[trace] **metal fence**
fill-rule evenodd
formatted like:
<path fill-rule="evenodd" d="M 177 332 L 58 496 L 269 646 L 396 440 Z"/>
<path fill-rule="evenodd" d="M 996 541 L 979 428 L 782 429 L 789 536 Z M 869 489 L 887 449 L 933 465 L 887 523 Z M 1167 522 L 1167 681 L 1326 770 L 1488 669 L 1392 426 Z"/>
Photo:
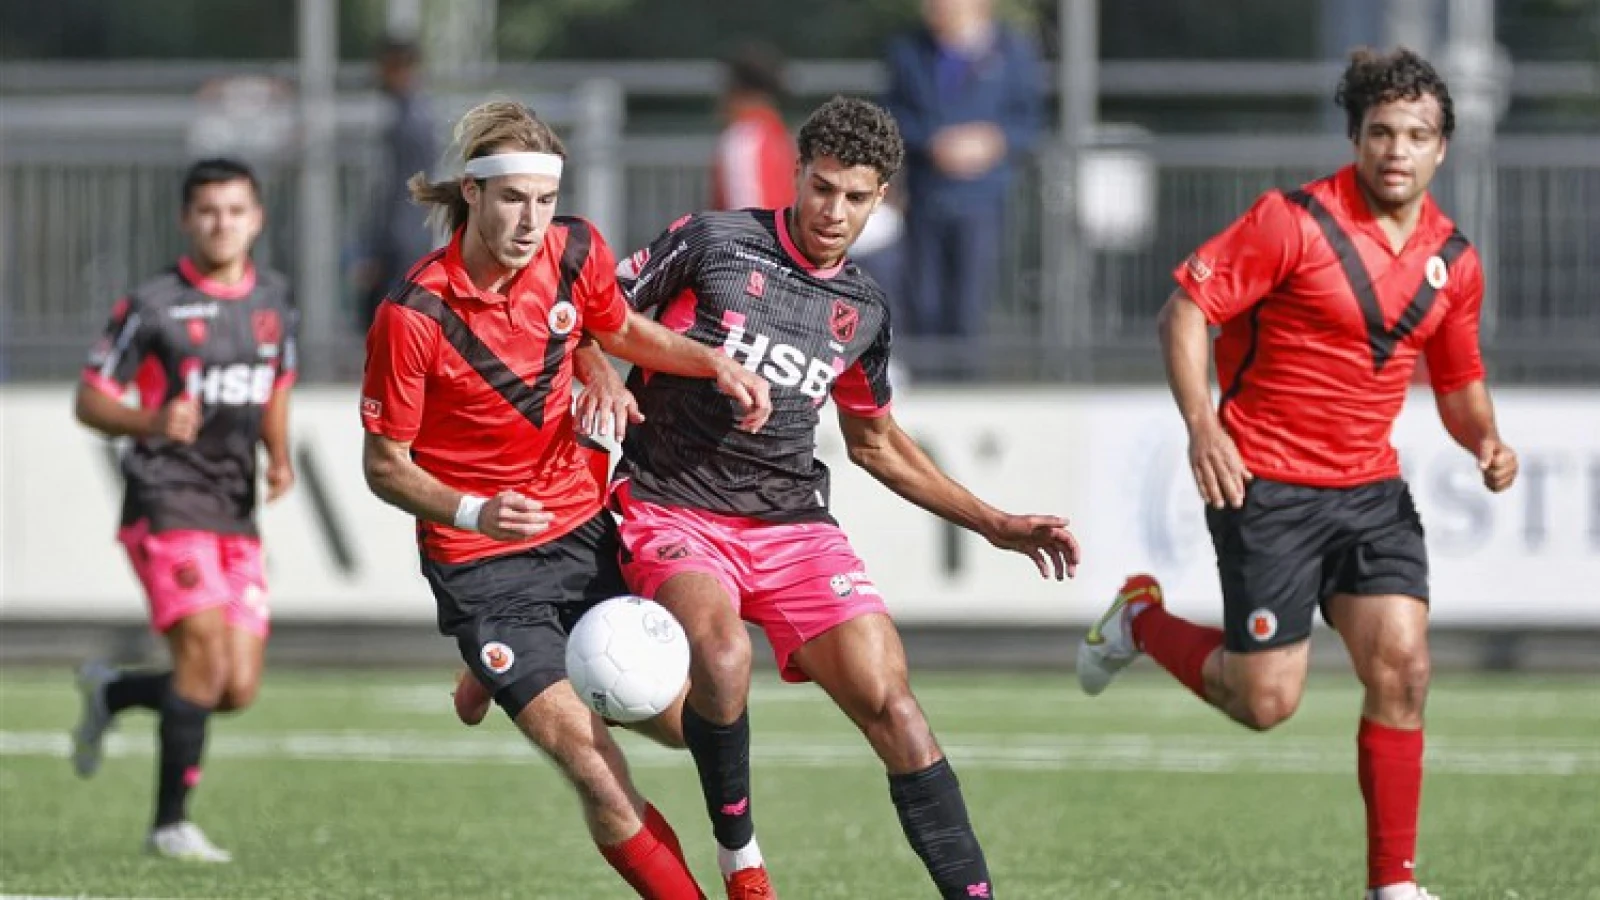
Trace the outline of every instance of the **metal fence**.
<path fill-rule="evenodd" d="M 1298 185 L 1342 163 L 1348 150 L 1337 137 L 1307 135 L 1164 137 L 1147 147 L 1157 166 L 1157 215 L 1152 236 L 1138 249 L 1089 252 L 1076 296 L 1062 296 L 1050 268 L 1062 245 L 1060 201 L 1044 166 L 1032 165 L 1016 185 L 1002 277 L 996 287 L 987 333 L 954 346 L 906 340 L 898 348 L 913 366 L 934 374 L 955 353 L 974 353 L 987 362 L 988 378 L 1027 381 L 1136 381 L 1160 377 L 1154 350 L 1154 316 L 1171 288 L 1171 266 L 1269 188 Z M 184 160 L 180 141 L 82 139 L 44 140 L 36 130 L 25 142 L 13 132 L 0 146 L 0 369 L 9 380 L 70 378 L 115 296 L 171 261 L 182 247 L 174 206 Z M 1477 240 L 1494 247 L 1489 278 L 1493 311 L 1484 337 L 1498 378 L 1523 382 L 1600 381 L 1600 138 L 1512 137 L 1497 141 L 1493 172 L 1494 234 Z M 661 137 L 591 134 L 583 140 L 608 143 L 601 173 L 578 140 L 566 208 L 592 214 L 597 192 L 609 192 L 608 231 L 620 251 L 644 244 L 668 221 L 705 204 L 711 136 Z M 370 187 L 376 121 L 360 97 L 342 104 L 337 230 L 346 262 L 354 254 Z M 269 225 L 258 255 L 263 264 L 295 272 L 298 168 L 284 162 L 263 167 Z M 354 290 L 345 291 L 331 332 L 306 335 L 308 378 L 349 380 L 360 372 L 360 336 L 354 331 Z M 1441 177 L 1441 203 L 1449 210 L 1456 187 L 1448 175 Z"/>

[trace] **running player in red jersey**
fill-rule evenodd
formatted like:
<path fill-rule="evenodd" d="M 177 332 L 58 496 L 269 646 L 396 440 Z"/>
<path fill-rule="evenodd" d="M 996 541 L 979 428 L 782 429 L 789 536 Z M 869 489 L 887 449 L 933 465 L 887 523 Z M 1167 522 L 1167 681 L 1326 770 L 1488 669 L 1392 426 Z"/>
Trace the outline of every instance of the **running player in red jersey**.
<path fill-rule="evenodd" d="M 148 599 L 152 627 L 167 638 L 173 669 L 159 673 L 119 671 L 97 660 L 79 670 L 83 715 L 74 733 L 74 767 L 85 778 L 99 770 L 104 735 L 121 711 L 138 706 L 158 712 L 160 720 L 156 812 L 146 848 L 156 855 L 192 861 L 230 861 L 187 817 L 187 796 L 198 781 L 209 716 L 214 712 L 243 710 L 253 702 L 260 680 L 270 614 L 255 517 L 259 447 L 267 449 L 268 501 L 281 497 L 295 481 L 288 444 L 289 389 L 296 374 L 295 311 L 285 277 L 253 266 L 250 253 L 264 223 L 258 181 L 249 167 L 228 159 L 208 159 L 191 166 L 182 186 L 182 224 L 191 244 L 188 255 L 117 302 L 77 390 L 76 418 L 107 436 L 134 438 L 122 461 L 126 487 L 119 536 Z M 138 388 L 139 406 L 124 406 L 122 394 L 131 383 Z"/>
<path fill-rule="evenodd" d="M 817 109 L 799 132 L 796 203 L 790 208 L 687 215 L 621 267 L 632 306 L 705 346 L 717 348 L 772 384 L 773 418 L 760 434 L 738 430 L 735 409 L 706 384 L 637 366 L 627 382 L 642 414 L 628 431 L 611 503 L 621 520 L 623 571 L 633 592 L 655 597 L 682 620 L 692 645 L 691 688 L 682 713 L 682 735 L 697 764 L 730 899 L 775 897 L 754 833 L 750 792 L 748 698 L 752 648 L 740 616 L 766 630 L 784 680 L 818 682 L 856 723 L 888 768 L 890 794 L 910 843 L 924 863 L 943 898 L 990 898 L 990 875 L 955 777 L 909 687 L 903 647 L 878 590 L 829 510 L 829 470 L 813 456 L 821 408 L 831 396 L 836 404 L 850 458 L 902 497 L 1034 560 L 1042 576 L 1062 578 L 1074 569 L 1079 551 L 1063 519 L 1008 515 L 980 501 L 938 469 L 890 416 L 889 312 L 882 290 L 846 256 L 904 157 L 899 131 L 886 111 L 866 101 L 837 98 Z"/>
<path fill-rule="evenodd" d="M 595 603 L 627 592 L 618 568 L 616 527 L 602 508 L 604 458 L 578 442 L 572 413 L 573 351 L 587 335 L 621 358 L 704 381 L 740 410 L 738 427 L 759 430 L 771 408 L 765 383 L 725 358 L 629 311 L 616 284 L 614 257 L 602 237 L 586 220 L 554 216 L 565 152 L 555 133 L 519 103 L 492 101 L 467 112 L 456 130 L 465 165 L 461 179 L 434 184 L 419 173 L 411 182 L 413 197 L 444 215 L 454 235 L 446 247 L 420 260 L 377 312 L 369 337 L 359 417 L 366 431 L 363 465 L 372 493 L 417 517 L 421 565 L 437 602 L 439 631 L 454 638 L 470 671 L 525 735 L 550 757 L 577 791 L 590 834 L 607 862 L 643 897 L 664 900 L 701 897 L 669 824 L 634 790 L 620 749 L 565 679 L 565 642 L 571 626 Z"/>
<path fill-rule="evenodd" d="M 1168 614 L 1154 578 L 1132 577 L 1080 648 L 1077 668 L 1084 690 L 1096 695 L 1141 652 L 1147 653 L 1201 698 L 1252 730 L 1267 730 L 1290 718 L 1303 694 L 1314 613 L 1318 608 L 1343 639 L 1365 691 L 1358 734 L 1359 780 L 1367 811 L 1369 899 L 1414 900 L 1430 896 L 1415 883 L 1415 850 L 1422 775 L 1424 703 L 1429 683 L 1427 556 L 1422 527 L 1389 438 L 1418 358 L 1425 355 L 1439 413 L 1449 434 L 1477 460 L 1487 490 L 1503 492 L 1517 476 L 1517 456 L 1499 436 L 1477 340 L 1484 281 L 1477 252 L 1428 196 L 1429 183 L 1445 157 L 1455 118 L 1448 89 L 1430 64 L 1409 50 L 1384 54 L 1357 51 L 1337 90 L 1355 152 L 1355 164 L 1292 193 L 1272 192 L 1175 270 L 1179 286 L 1161 316 L 1161 335 L 1171 388 L 1190 434 L 1190 461 L 1215 545 L 1224 599 L 1224 629 L 1201 627 Z M 1221 401 L 1213 408 L 1208 381 L 1208 332 L 1221 327 L 1215 348 Z"/>

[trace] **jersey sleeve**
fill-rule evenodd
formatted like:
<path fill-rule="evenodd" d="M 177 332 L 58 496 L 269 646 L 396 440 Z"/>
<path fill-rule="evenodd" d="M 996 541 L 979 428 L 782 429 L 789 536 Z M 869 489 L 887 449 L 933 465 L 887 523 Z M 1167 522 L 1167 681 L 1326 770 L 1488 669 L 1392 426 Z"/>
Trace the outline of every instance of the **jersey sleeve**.
<path fill-rule="evenodd" d="M 300 318 L 298 308 L 291 297 L 286 299 L 283 312 L 283 333 L 277 374 L 274 383 L 274 390 L 288 389 L 293 386 L 298 377 L 298 347 Z"/>
<path fill-rule="evenodd" d="M 853 364 L 839 374 L 832 387 L 832 397 L 839 408 L 850 415 L 866 418 L 882 417 L 890 412 L 892 392 L 889 374 L 891 335 L 889 323 L 885 321 L 871 345 Z"/>
<path fill-rule="evenodd" d="M 1438 395 L 1451 393 L 1485 377 L 1486 371 L 1482 360 L 1479 333 L 1484 286 L 1481 263 L 1474 249 L 1463 255 L 1451 289 L 1451 305 L 1436 332 L 1429 338 L 1424 349 L 1432 388 Z"/>
<path fill-rule="evenodd" d="M 618 282 L 617 265 L 613 251 L 600 232 L 591 226 L 591 247 L 576 284 L 575 299 L 581 308 L 585 331 L 608 333 L 618 331 L 627 319 L 628 307 Z"/>
<path fill-rule="evenodd" d="M 360 406 L 361 422 L 366 431 L 400 442 L 410 442 L 417 436 L 422 419 L 426 381 L 433 364 L 439 334 L 438 325 L 426 316 L 393 302 L 385 302 L 379 306 L 367 339 L 367 353 Z"/>
<path fill-rule="evenodd" d="M 116 301 L 101 336 L 91 349 L 82 377 L 85 383 L 111 396 L 120 398 L 136 375 L 141 364 L 151 348 L 153 329 L 149 320 L 150 312 L 132 296 L 124 296 Z"/>
<path fill-rule="evenodd" d="M 617 267 L 617 277 L 627 300 L 633 309 L 644 312 L 663 305 L 692 284 L 697 267 L 706 250 L 709 239 L 705 222 L 698 215 L 687 215 L 676 221 L 647 247 L 635 253 Z"/>
<path fill-rule="evenodd" d="M 1197 304 L 1212 325 L 1221 324 L 1248 310 L 1262 299 L 1290 274 L 1299 261 L 1302 247 L 1302 229 L 1299 216 L 1280 192 L 1273 191 L 1262 196 L 1253 207 L 1226 229 L 1203 244 L 1174 270 L 1174 276 L 1179 286 Z"/>

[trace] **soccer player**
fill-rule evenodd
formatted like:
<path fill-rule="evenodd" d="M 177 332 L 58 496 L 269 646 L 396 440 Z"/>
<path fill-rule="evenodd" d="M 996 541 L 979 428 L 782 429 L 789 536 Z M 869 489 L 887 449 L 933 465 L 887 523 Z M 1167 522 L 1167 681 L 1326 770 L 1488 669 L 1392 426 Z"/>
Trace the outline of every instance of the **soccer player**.
<path fill-rule="evenodd" d="M 577 791 L 590 834 L 608 863 L 643 897 L 664 900 L 701 897 L 670 826 L 633 788 L 621 750 L 566 680 L 564 652 L 568 629 L 595 603 L 627 592 L 618 568 L 616 526 L 602 507 L 604 459 L 576 439 L 572 409 L 573 351 L 586 335 L 625 360 L 700 380 L 740 409 L 738 427 L 757 430 L 771 410 L 766 385 L 726 357 L 678 336 L 628 309 L 616 282 L 614 257 L 601 235 L 585 220 L 554 216 L 566 151 L 552 130 L 517 102 L 489 102 L 467 112 L 456 130 L 465 162 L 462 178 L 434 184 L 420 173 L 411 180 L 413 197 L 443 215 L 454 234 L 446 247 L 419 260 L 402 286 L 379 307 L 370 331 L 360 413 L 365 430 L 364 471 L 373 494 L 417 517 L 422 571 L 436 597 L 440 632 L 454 637 L 471 672 L 525 735 L 550 756 Z"/>
<path fill-rule="evenodd" d="M 1132 577 L 1080 647 L 1077 670 L 1084 690 L 1094 695 L 1143 651 L 1199 696 L 1248 728 L 1267 731 L 1291 716 L 1303 695 L 1313 615 L 1317 608 L 1343 639 L 1365 691 L 1358 734 L 1359 780 L 1367 811 L 1369 899 L 1406 900 L 1430 896 L 1415 884 L 1415 847 L 1422 775 L 1424 704 L 1429 682 L 1427 557 L 1423 529 L 1389 438 L 1419 356 L 1425 354 L 1440 417 L 1451 436 L 1476 459 L 1487 490 L 1503 492 L 1517 477 L 1517 456 L 1498 434 L 1477 338 L 1484 282 L 1477 253 L 1428 196 L 1429 183 L 1445 157 L 1454 119 L 1450 93 L 1431 65 L 1411 51 L 1354 53 L 1337 91 L 1354 147 L 1354 164 L 1297 191 L 1267 193 L 1244 215 L 1175 270 L 1178 287 L 1162 312 L 1160 330 L 1169 381 L 1190 435 L 1190 462 L 1215 545 L 1224 599 L 1224 629 L 1198 626 L 1169 614 L 1154 578 Z M 1213 408 L 1208 385 L 1208 327 L 1221 327 L 1216 349 L 1222 399 Z"/>
<path fill-rule="evenodd" d="M 888 309 L 881 291 L 846 255 L 904 158 L 899 131 L 885 110 L 863 100 L 836 98 L 816 110 L 798 133 L 797 200 L 790 208 L 687 215 L 623 265 L 625 288 L 635 309 L 734 359 L 772 383 L 773 416 L 760 434 L 736 429 L 737 410 L 707 384 L 640 366 L 628 378 L 643 417 L 629 429 L 610 503 L 620 516 L 624 573 L 633 592 L 657 599 L 681 620 L 692 643 L 691 684 L 681 729 L 700 776 L 729 898 L 775 897 L 754 834 L 750 789 L 748 695 L 752 648 L 740 617 L 764 628 L 786 681 L 817 681 L 858 726 L 888 768 L 890 794 L 910 844 L 924 862 L 943 898 L 990 898 L 990 877 L 956 778 L 909 687 L 903 646 L 877 589 L 829 511 L 829 470 L 813 456 L 821 406 L 833 397 L 851 459 L 905 499 L 1033 559 L 1042 575 L 1060 578 L 1074 570 L 1079 548 L 1059 517 L 1008 515 L 982 502 L 939 470 L 890 416 Z"/>
<path fill-rule="evenodd" d="M 187 256 L 116 303 L 104 336 L 93 350 L 76 395 L 76 418 L 106 436 L 133 438 L 121 461 L 126 487 L 119 536 L 148 599 L 151 624 L 168 642 L 173 668 L 157 673 L 115 670 L 101 661 L 88 662 L 79 672 L 83 716 L 73 733 L 75 769 L 84 778 L 95 774 L 101 762 L 103 737 L 119 713 L 137 706 L 157 712 L 160 720 L 156 810 L 146 847 L 157 856 L 222 864 L 232 859 L 188 820 L 187 799 L 199 780 L 208 720 L 213 712 L 241 711 L 252 703 L 259 685 L 269 624 L 268 598 L 256 521 L 258 446 L 267 449 L 267 500 L 283 496 L 295 482 L 288 441 L 289 389 L 296 377 L 295 310 L 285 277 L 253 266 L 250 253 L 264 223 L 258 181 L 249 167 L 229 159 L 207 159 L 191 166 L 182 183 L 182 226 L 191 244 Z M 130 382 L 138 386 L 139 406 L 123 405 L 122 394 Z"/>

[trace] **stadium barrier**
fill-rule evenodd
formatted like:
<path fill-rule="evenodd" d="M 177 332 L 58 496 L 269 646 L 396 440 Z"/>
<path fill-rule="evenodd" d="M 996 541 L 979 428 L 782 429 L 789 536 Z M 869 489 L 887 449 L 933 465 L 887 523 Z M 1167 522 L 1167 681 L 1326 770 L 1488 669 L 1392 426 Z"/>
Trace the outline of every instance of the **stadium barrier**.
<path fill-rule="evenodd" d="M 1210 544 L 1185 461 L 1185 435 L 1164 391 L 1132 388 L 1097 390 L 910 390 L 897 403 L 897 417 L 954 476 L 1003 509 L 1068 514 L 1085 548 L 1079 579 L 1064 585 L 1040 580 L 1027 560 L 1001 552 L 901 501 L 848 463 L 830 415 L 818 451 L 834 470 L 833 506 L 899 620 L 915 625 L 1082 626 L 1098 613 L 1126 572 L 1149 569 L 1162 575 L 1176 611 L 1214 622 L 1220 610 Z M 1502 430 L 1522 456 L 1519 485 L 1500 497 L 1482 491 L 1472 459 L 1453 445 L 1438 423 L 1426 391 L 1413 396 L 1394 434 L 1425 521 L 1433 560 L 1434 618 L 1439 626 L 1479 629 L 1593 629 L 1600 625 L 1600 605 L 1585 586 L 1600 582 L 1600 414 L 1600 390 L 1505 390 L 1497 395 Z M 5 436 L 0 484 L 0 622 L 139 622 L 144 617 L 138 590 L 112 534 L 121 495 L 113 449 L 72 421 L 70 387 L 0 388 L 0 418 Z M 411 520 L 370 496 L 362 480 L 356 389 L 347 386 L 301 389 L 294 404 L 294 451 L 300 479 L 295 493 L 263 514 L 274 615 L 279 622 L 431 623 L 434 607 L 417 569 Z"/>

